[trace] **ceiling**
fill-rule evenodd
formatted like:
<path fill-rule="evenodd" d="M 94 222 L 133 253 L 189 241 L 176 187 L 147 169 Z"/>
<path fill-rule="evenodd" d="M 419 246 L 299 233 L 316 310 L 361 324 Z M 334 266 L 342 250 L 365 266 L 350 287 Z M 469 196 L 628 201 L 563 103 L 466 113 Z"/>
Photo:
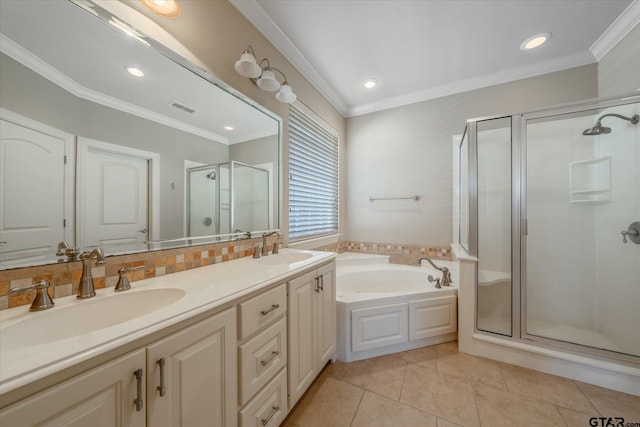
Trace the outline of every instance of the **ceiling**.
<path fill-rule="evenodd" d="M 375 0 L 371 1 L 361 0 L 229 0 L 344 116 L 352 116 L 380 110 L 596 62 L 640 21 L 640 0 Z M 552 33 L 551 39 L 541 47 L 528 51 L 520 50 L 520 44 L 529 37 L 542 32 Z M 365 89 L 361 83 L 370 76 L 380 81 L 375 89 Z"/>

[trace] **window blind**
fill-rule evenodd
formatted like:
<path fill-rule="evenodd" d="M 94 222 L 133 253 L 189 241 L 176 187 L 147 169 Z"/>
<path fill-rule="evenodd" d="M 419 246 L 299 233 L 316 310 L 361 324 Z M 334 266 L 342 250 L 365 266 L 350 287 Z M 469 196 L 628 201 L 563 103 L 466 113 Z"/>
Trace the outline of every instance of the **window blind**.
<path fill-rule="evenodd" d="M 338 193 L 339 189 L 338 172 L 339 154 L 337 133 L 303 106 L 293 104 L 290 109 L 289 116 L 289 239 L 298 240 L 338 232 Z"/>

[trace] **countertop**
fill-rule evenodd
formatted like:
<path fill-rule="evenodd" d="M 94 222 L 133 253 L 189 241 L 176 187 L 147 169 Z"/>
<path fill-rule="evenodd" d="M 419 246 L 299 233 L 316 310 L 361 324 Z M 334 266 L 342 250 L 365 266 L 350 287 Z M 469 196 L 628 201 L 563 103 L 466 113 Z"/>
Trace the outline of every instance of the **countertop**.
<path fill-rule="evenodd" d="M 153 278 L 132 282 L 132 289 L 122 293 L 115 293 L 112 287 L 98 290 L 96 297 L 86 300 L 77 300 L 75 295 L 55 299 L 55 307 L 41 312 L 28 312 L 28 305 L 0 311 L 0 395 L 6 393 L 72 366 L 136 341 L 193 317 L 216 309 L 261 289 L 282 281 L 286 278 L 334 259 L 337 254 L 330 252 L 324 252 L 283 249 L 281 254 L 298 253 L 309 253 L 311 258 L 290 264 L 269 265 L 259 259 L 248 257 Z M 89 301 L 98 301 L 104 298 L 162 288 L 180 289 L 185 293 L 183 297 L 164 307 L 130 320 L 96 330 L 44 343 L 37 343 L 26 334 L 17 338 L 7 330 L 26 319 L 37 328 L 51 327 L 48 323 L 56 312 L 71 306 L 85 304 Z M 64 325 L 73 331 L 74 325 Z M 73 322 L 83 322 L 80 317 Z"/>

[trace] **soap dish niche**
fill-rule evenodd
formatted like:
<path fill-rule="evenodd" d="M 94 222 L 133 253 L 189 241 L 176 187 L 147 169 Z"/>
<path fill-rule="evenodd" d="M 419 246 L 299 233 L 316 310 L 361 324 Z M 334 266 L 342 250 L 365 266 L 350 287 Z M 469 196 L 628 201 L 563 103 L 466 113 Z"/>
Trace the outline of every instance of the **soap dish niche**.
<path fill-rule="evenodd" d="M 611 202 L 611 160 L 610 156 L 578 161 L 570 163 L 570 203 L 597 204 L 603 204 Z"/>

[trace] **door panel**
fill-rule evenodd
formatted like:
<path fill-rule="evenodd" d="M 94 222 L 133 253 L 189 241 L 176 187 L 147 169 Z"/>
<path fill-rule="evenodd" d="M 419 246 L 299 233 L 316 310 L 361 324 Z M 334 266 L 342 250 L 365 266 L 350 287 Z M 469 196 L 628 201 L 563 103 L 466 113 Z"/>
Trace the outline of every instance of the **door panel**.
<path fill-rule="evenodd" d="M 117 147 L 118 151 L 103 143 L 99 147 L 90 143 L 82 147 L 82 160 L 79 166 L 79 227 L 80 247 L 111 245 L 118 245 L 118 249 L 143 249 L 148 238 L 149 200 L 149 160 L 134 153 L 128 153 L 124 147 Z"/>
<path fill-rule="evenodd" d="M 64 239 L 64 206 L 65 140 L 3 120 L 2 119 L 0 126 L 0 241 L 7 242 L 0 245 L 0 260 L 3 266 L 9 266 L 13 263 L 40 262 L 55 259 L 57 244 Z"/>

